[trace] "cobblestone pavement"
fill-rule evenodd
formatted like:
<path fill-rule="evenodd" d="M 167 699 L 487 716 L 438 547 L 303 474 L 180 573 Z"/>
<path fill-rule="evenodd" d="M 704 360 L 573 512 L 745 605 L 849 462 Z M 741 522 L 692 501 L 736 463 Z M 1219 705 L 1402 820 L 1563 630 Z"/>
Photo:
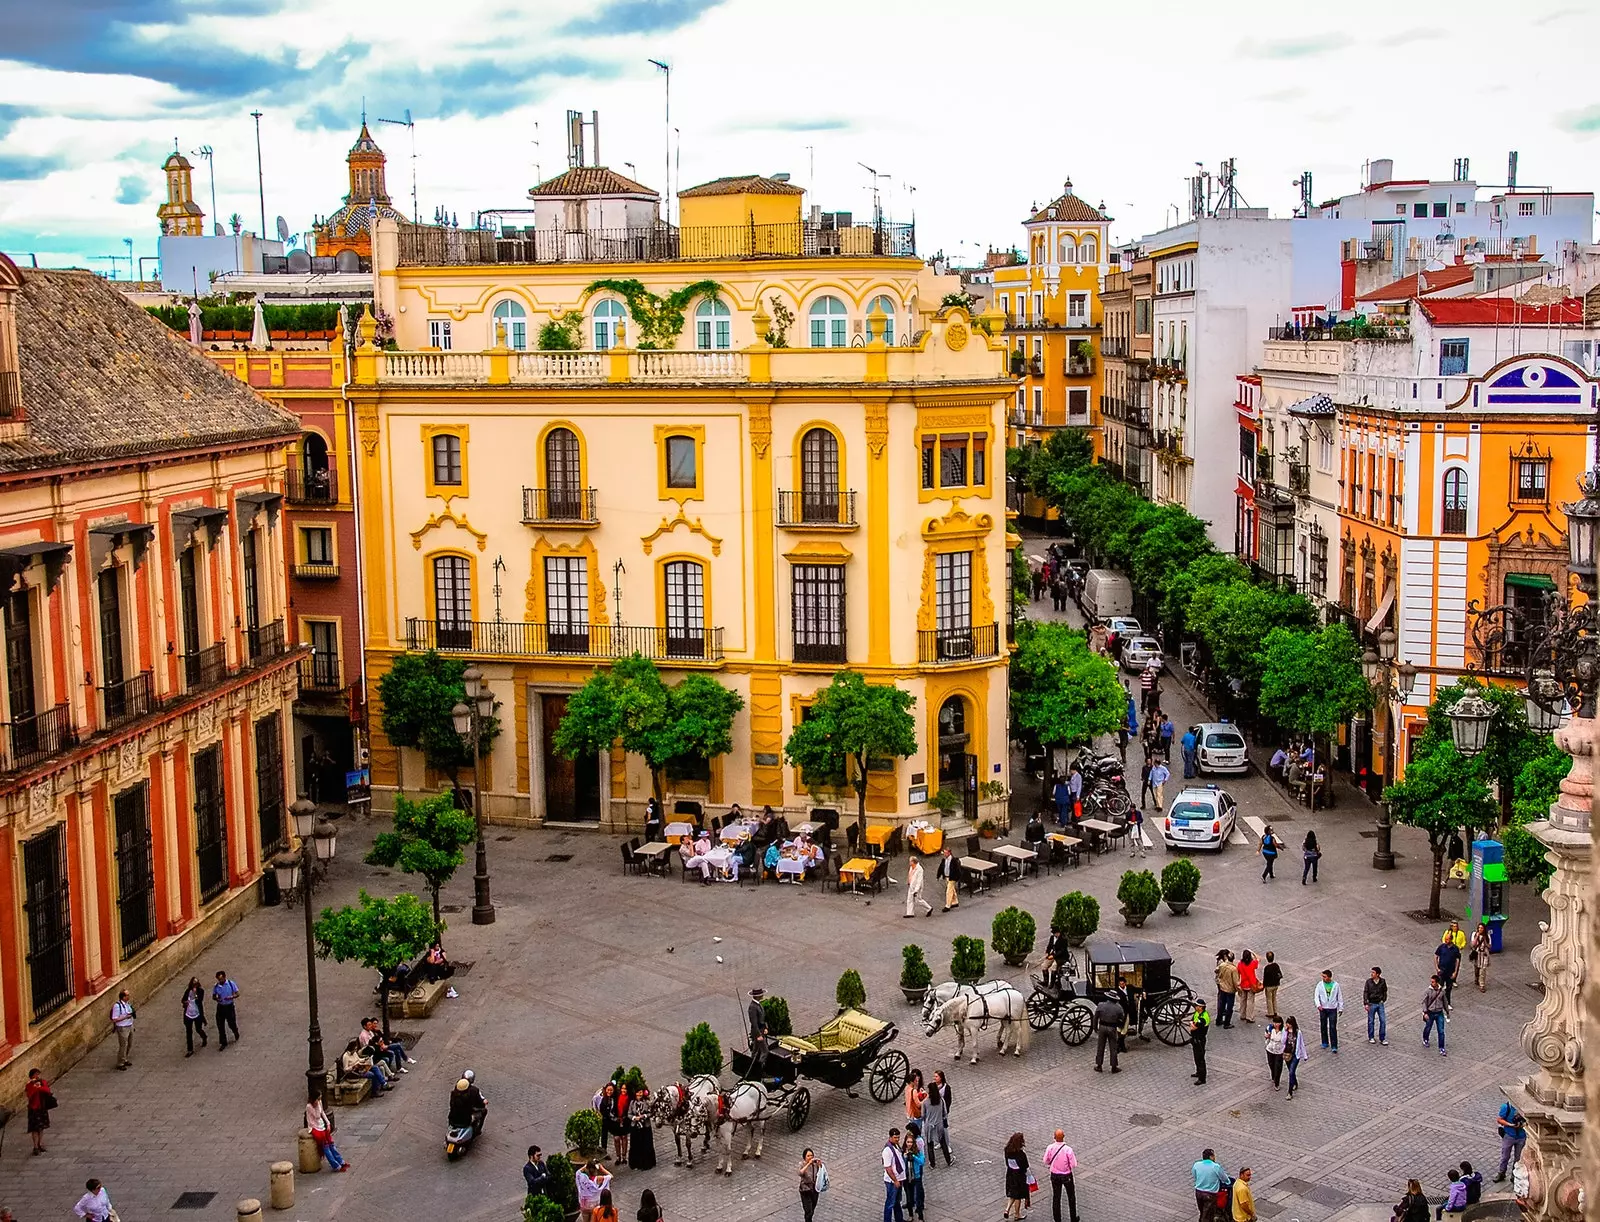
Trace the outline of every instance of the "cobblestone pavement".
<path fill-rule="evenodd" d="M 295 1220 L 514 1219 L 521 1196 L 519 1168 L 527 1144 L 560 1147 L 563 1122 L 616 1064 L 639 1064 L 656 1083 L 673 1077 L 683 1031 L 708 1019 L 729 1049 L 741 1040 L 741 992 L 758 983 L 788 999 L 797 1030 L 813 1028 L 831 1015 L 833 983 L 847 966 L 861 969 L 872 1011 L 895 1021 L 912 1064 L 952 1074 L 955 1166 L 929 1171 L 926 1200 L 935 1222 L 991 1219 L 1003 1202 L 1000 1145 L 1019 1129 L 1036 1157 L 1060 1125 L 1080 1156 L 1079 1210 L 1087 1222 L 1179 1222 L 1194 1215 L 1187 1168 L 1209 1144 L 1230 1167 L 1253 1164 L 1262 1217 L 1321 1222 L 1352 1202 L 1396 1200 L 1410 1174 L 1440 1192 L 1447 1162 L 1493 1163 L 1497 1087 L 1529 1071 L 1518 1037 L 1537 1000 L 1529 957 L 1543 908 L 1520 890 L 1488 994 L 1459 989 L 1447 1060 L 1420 1046 L 1420 1001 L 1438 929 L 1406 915 L 1426 903 L 1425 844 L 1399 828 L 1400 869 L 1384 874 L 1370 869 L 1372 807 L 1351 797 L 1312 818 L 1255 775 L 1229 784 L 1247 814 L 1272 819 L 1292 846 L 1313 825 L 1325 846 L 1321 883 L 1303 887 L 1291 873 L 1264 887 L 1251 845 L 1198 859 L 1206 880 L 1188 917 L 1152 916 L 1143 935 L 1167 943 L 1184 978 L 1208 982 L 1215 947 L 1274 949 L 1285 968 L 1284 1010 L 1307 1017 L 1317 970 L 1332 966 L 1349 996 L 1339 1057 L 1312 1049 L 1294 1102 L 1272 1092 L 1256 1026 L 1213 1032 L 1208 1086 L 1192 1086 L 1188 1050 L 1135 1043 L 1117 1077 L 1091 1073 L 1091 1047 L 1066 1048 L 1053 1032 L 1036 1034 L 1022 1059 L 955 1065 L 949 1035 L 926 1040 L 896 988 L 901 944 L 916 939 L 942 980 L 954 934 L 984 936 L 1004 903 L 1027 907 L 1044 927 L 1057 895 L 1078 887 L 1098 896 L 1108 926 L 1119 924 L 1113 895 L 1125 858 L 1103 858 L 963 903 L 957 912 L 904 922 L 897 892 L 869 900 L 812 886 L 708 887 L 621 875 L 614 839 L 556 829 L 497 835 L 490 845 L 499 922 L 472 927 L 469 872 L 449 887 L 447 949 L 473 966 L 432 1019 L 401 1021 L 419 1062 L 391 1095 L 336 1114 L 351 1174 L 299 1177 Z M 31 1158 L 19 1118 L 0 1159 L 0 1200 L 24 1220 L 65 1215 L 89 1174 L 104 1179 L 124 1218 L 231 1219 L 237 1198 L 266 1196 L 268 1162 L 293 1157 L 305 1052 L 303 928 L 298 910 L 256 911 L 191 968 L 204 981 L 223 966 L 241 983 L 240 1045 L 183 1056 L 178 980 L 141 1006 L 133 1070 L 118 1074 L 106 1043 L 55 1084 L 60 1101 L 46 1156 Z M 732 1181 L 714 1179 L 708 1165 L 618 1175 L 620 1213 L 631 1218 L 642 1187 L 654 1187 L 670 1220 L 800 1218 L 792 1172 L 806 1143 L 828 1160 L 834 1183 L 818 1217 L 875 1217 L 882 1204 L 878 1148 L 903 1111 L 814 1084 L 813 1111 L 800 1135 L 772 1126 L 762 1162 L 742 1164 Z M 486 1136 L 465 1161 L 447 1165 L 441 1147 L 446 1095 L 463 1066 L 475 1067 L 492 1106 Z M 374 1007 L 367 972 L 325 963 L 318 972 L 329 1059 Z M 375 825 L 346 818 L 338 859 L 318 904 L 410 888 L 410 881 L 358 862 Z M 1365 1043 L 1359 984 L 1375 962 L 1391 979 L 1390 1048 Z M 1186 692 L 1167 685 L 1180 722 L 1198 712 Z M 173 1208 L 184 1192 L 216 1195 L 194 1212 Z"/>

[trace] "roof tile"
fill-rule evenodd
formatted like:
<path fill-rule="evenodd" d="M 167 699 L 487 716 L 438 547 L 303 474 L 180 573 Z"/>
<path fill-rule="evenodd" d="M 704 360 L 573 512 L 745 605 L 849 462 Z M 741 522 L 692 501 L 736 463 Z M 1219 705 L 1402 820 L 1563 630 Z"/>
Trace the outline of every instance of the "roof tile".
<path fill-rule="evenodd" d="M 744 175 L 719 178 L 678 192 L 678 198 L 744 194 L 785 195 L 803 195 L 805 189 L 791 182 L 759 175 Z"/>
<path fill-rule="evenodd" d="M 576 167 L 532 187 L 528 193 L 530 197 L 568 197 L 602 195 L 645 195 L 658 199 L 657 192 L 606 167 Z"/>

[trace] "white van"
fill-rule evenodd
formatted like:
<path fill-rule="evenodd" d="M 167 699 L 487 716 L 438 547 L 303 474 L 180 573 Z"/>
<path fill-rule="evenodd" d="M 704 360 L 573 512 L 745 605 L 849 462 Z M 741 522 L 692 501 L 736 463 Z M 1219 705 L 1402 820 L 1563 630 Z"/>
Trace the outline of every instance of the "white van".
<path fill-rule="evenodd" d="M 1123 616 L 1132 614 L 1133 604 L 1131 584 L 1126 576 L 1111 570 L 1091 569 L 1085 577 L 1081 603 L 1084 614 L 1090 621 L 1107 619 L 1113 616 Z"/>

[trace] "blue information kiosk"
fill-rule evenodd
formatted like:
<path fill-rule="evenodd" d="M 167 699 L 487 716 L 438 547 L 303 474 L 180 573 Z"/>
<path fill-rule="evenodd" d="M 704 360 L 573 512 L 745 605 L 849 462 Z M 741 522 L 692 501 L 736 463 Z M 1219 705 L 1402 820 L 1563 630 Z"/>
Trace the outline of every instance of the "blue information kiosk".
<path fill-rule="evenodd" d="M 1468 890 L 1468 903 L 1463 924 L 1469 929 L 1475 924 L 1482 923 L 1488 925 L 1491 951 L 1498 954 L 1502 949 L 1502 930 L 1506 919 L 1506 891 L 1507 877 L 1502 843 L 1491 839 L 1473 841 Z"/>

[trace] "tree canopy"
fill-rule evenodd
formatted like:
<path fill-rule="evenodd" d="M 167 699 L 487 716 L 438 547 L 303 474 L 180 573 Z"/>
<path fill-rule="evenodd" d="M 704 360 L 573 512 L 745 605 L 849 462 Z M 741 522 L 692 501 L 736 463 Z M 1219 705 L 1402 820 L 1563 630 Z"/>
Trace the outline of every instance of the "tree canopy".
<path fill-rule="evenodd" d="M 369 864 L 400 868 L 404 872 L 421 876 L 430 887 L 434 921 L 440 923 L 440 891 L 465 859 L 463 848 L 474 840 L 476 825 L 473 816 L 456 807 L 453 793 L 447 792 L 415 801 L 400 795 L 396 799 L 392 830 L 378 834 L 365 860 Z"/>
<path fill-rule="evenodd" d="M 1501 822 L 1511 822 L 1516 780 L 1525 766 L 1540 752 L 1542 743 L 1550 741 L 1544 736 L 1534 733 L 1527 724 L 1525 700 L 1517 689 L 1504 685 L 1484 684 L 1472 677 L 1466 677 L 1454 684 L 1440 688 L 1428 710 L 1427 728 L 1419 744 L 1419 750 L 1453 739 L 1449 714 L 1456 703 L 1469 693 L 1475 693 L 1490 703 L 1497 710 L 1490 724 L 1484 750 L 1470 760 L 1470 765 L 1477 776 L 1499 787 Z"/>
<path fill-rule="evenodd" d="M 460 769 L 472 765 L 472 756 L 455 731 L 451 713 L 455 705 L 466 700 L 462 676 L 466 669 L 466 662 L 431 652 L 397 654 L 389 671 L 379 679 L 378 692 L 384 734 L 394 746 L 421 749 L 428 766 L 454 779 Z M 487 755 L 500 731 L 499 718 L 493 717 L 483 720 L 478 748 L 480 756 Z"/>
<path fill-rule="evenodd" d="M 1029 622 L 1018 625 L 1010 671 L 1012 728 L 1036 736 L 1042 746 L 1077 745 L 1115 731 L 1124 718 L 1128 699 L 1112 664 L 1089 649 L 1084 635 L 1059 622 Z"/>
<path fill-rule="evenodd" d="M 784 746 L 789 763 L 807 773 L 821 776 L 846 774 L 858 798 L 858 825 L 865 831 L 868 772 L 871 760 L 908 757 L 917 753 L 915 723 L 910 712 L 916 698 L 891 684 L 870 684 L 856 671 L 837 672 L 829 686 L 821 689 Z"/>
<path fill-rule="evenodd" d="M 1417 828 L 1427 834 L 1434 859 L 1428 917 L 1438 919 L 1446 850 L 1452 834 L 1460 833 L 1469 841 L 1476 829 L 1493 828 L 1497 820 L 1497 809 L 1487 786 L 1450 742 L 1436 742 L 1427 750 L 1419 749 L 1402 778 L 1383 792 L 1394 823 Z"/>
<path fill-rule="evenodd" d="M 387 900 L 371 896 L 364 889 L 359 892 L 359 905 L 325 909 L 313 928 L 318 957 L 341 962 L 352 961 L 380 973 L 380 1008 L 386 1033 L 388 1029 L 387 997 L 391 972 L 402 963 L 418 958 L 427 950 L 443 928 L 417 896 L 404 893 Z"/>
<path fill-rule="evenodd" d="M 1262 663 L 1260 710 L 1279 723 L 1302 732 L 1326 737 L 1336 732 L 1339 726 L 1372 705 L 1373 695 L 1361 669 L 1359 643 L 1346 626 L 1335 623 L 1312 633 L 1277 627 L 1269 633 L 1261 649 Z"/>

